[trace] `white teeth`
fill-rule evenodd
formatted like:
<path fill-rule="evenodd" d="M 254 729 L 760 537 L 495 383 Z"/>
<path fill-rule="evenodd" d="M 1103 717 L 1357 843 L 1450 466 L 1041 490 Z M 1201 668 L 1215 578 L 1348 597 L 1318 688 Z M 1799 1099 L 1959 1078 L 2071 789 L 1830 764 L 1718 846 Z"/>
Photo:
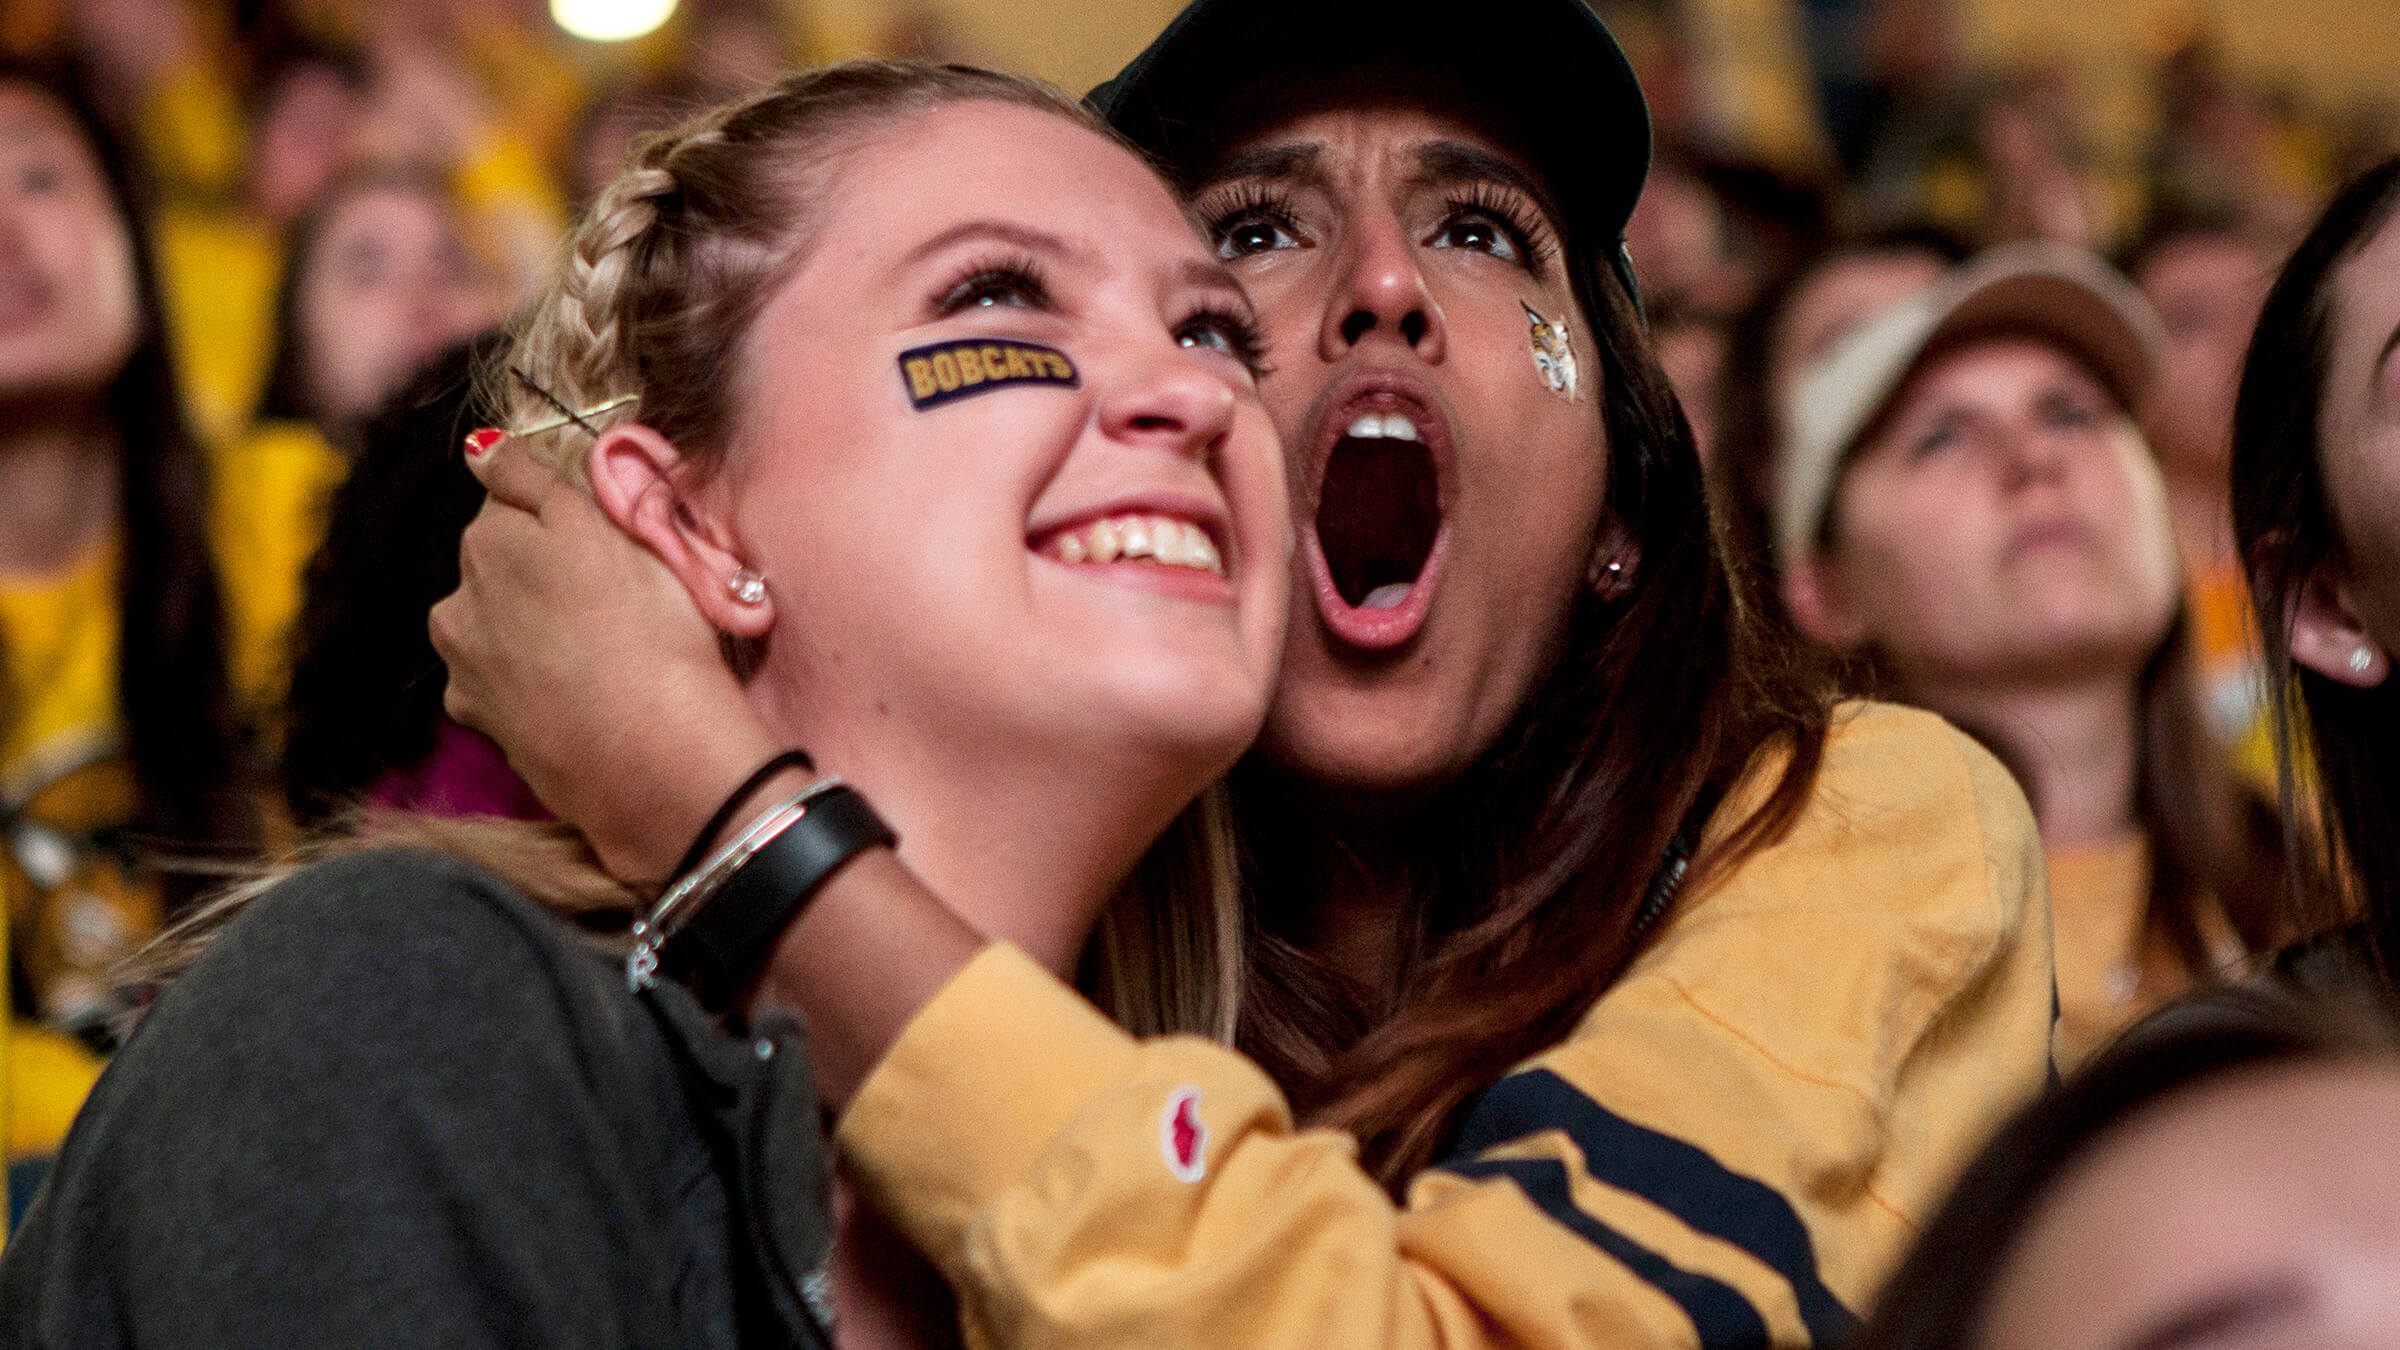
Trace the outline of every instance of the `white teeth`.
<path fill-rule="evenodd" d="M 1150 523 L 1140 519 L 1134 519 L 1118 528 L 1122 546 L 1122 556 L 1129 559 L 1151 557 L 1155 541 Z"/>
<path fill-rule="evenodd" d="M 1122 560 L 1145 559 L 1157 565 L 1188 568 L 1224 575 L 1224 565 L 1220 551 L 1205 529 L 1187 522 L 1160 516 L 1124 515 L 1097 520 L 1082 528 L 1059 532 L 1050 551 L 1060 562 L 1106 564 Z"/>
<path fill-rule="evenodd" d="M 1360 415 L 1350 424 L 1345 433 L 1347 437 L 1357 439 L 1394 439 L 1417 443 L 1422 439 L 1419 429 L 1406 415 L 1398 412 L 1369 412 Z"/>
<path fill-rule="evenodd" d="M 1362 609 L 1379 610 L 1394 608 L 1403 602 L 1412 588 L 1411 583 L 1387 583 L 1369 592 L 1358 607 Z"/>

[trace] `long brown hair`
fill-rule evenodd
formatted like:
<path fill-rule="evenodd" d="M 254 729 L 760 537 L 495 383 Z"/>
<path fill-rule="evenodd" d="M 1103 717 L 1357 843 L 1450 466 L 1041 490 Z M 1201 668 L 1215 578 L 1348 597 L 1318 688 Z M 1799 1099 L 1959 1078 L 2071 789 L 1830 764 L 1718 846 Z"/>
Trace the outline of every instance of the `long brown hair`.
<path fill-rule="evenodd" d="M 1762 620 L 1754 597 L 1728 569 L 1712 524 L 1689 426 L 1644 336 L 1635 300 L 1608 261 L 1616 240 L 1592 238 L 1564 220 L 1568 276 L 1599 345 L 1605 390 L 1597 403 L 1611 458 L 1605 512 L 1632 540 L 1631 582 L 1621 593 L 1585 587 L 1573 601 L 1556 662 L 1488 752 L 1409 816 L 1413 902 L 1403 921 L 1401 972 L 1388 998 L 1353 988 L 1288 923 L 1309 907 L 1292 861 L 1324 836 L 1324 805 L 1254 761 L 1234 778 L 1249 893 L 1250 955 L 1238 1042 L 1278 1079 L 1306 1120 L 1354 1132 L 1367 1167 L 1392 1190 L 1438 1157 L 1476 1096 L 1518 1063 L 1564 1038 L 1632 960 L 1649 929 L 1637 920 L 1674 842 L 1771 746 L 1789 751 L 1775 792 L 1693 861 L 1682 892 L 1688 898 L 1781 832 L 1803 805 L 1822 755 L 1832 695 L 1815 657 Z"/>
<path fill-rule="evenodd" d="M 2330 361 L 2336 271 L 2387 224 L 2400 197 L 2400 157 L 2367 170 L 2338 194 L 2286 262 L 2262 308 L 2237 391 L 2231 476 L 2234 524 L 2264 642 L 2280 784 L 2297 879 L 2295 920 L 2303 933 L 2314 933 L 2362 912 L 2386 981 L 2400 970 L 2400 789 L 2400 682 L 2357 689 L 2296 665 L 2288 646 L 2300 596 L 2312 581 L 2350 565 L 2325 475 L 2321 404 Z"/>
<path fill-rule="evenodd" d="M 155 260 L 144 224 L 149 219 L 147 189 L 130 155 L 88 97 L 77 74 L 0 56 L 0 84 L 30 88 L 65 112 L 97 166 L 131 244 L 140 332 L 133 351 L 100 395 L 106 419 L 118 438 L 121 481 L 118 516 L 120 645 L 114 683 L 125 747 L 138 795 L 133 831 L 149 861 L 238 858 L 257 844 L 256 777 L 228 675 L 224 611 L 207 523 L 209 464 L 184 415 Z M 162 879 L 170 914 L 191 904 L 212 879 L 170 863 Z M 0 718 L 16 703 L 17 692 L 0 688 Z"/>

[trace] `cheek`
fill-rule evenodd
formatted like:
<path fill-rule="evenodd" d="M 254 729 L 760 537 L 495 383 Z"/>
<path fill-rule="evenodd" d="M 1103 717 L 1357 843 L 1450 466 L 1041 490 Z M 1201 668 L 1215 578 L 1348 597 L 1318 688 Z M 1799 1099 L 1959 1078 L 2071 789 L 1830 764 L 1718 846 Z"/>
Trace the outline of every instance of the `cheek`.
<path fill-rule="evenodd" d="M 1912 479 L 1895 481 L 1860 477 L 1843 489 L 1838 524 L 1838 563 L 1854 603 L 1868 616 L 1870 630 L 1878 641 L 1905 643 L 1924 634 L 1934 618 L 1974 605 L 1979 589 L 1977 560 L 1985 554 L 1993 523 L 1971 496 L 1941 484 Z"/>

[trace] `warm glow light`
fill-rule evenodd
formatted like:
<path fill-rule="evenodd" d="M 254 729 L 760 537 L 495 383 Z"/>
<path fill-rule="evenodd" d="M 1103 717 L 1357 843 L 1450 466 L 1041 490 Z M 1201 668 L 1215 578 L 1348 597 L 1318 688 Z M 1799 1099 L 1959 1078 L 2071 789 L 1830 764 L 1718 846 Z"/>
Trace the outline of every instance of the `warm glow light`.
<path fill-rule="evenodd" d="M 551 15 L 559 27 L 575 37 L 596 41 L 621 41 L 641 37 L 655 30 L 671 16 L 678 0 L 551 0 Z"/>

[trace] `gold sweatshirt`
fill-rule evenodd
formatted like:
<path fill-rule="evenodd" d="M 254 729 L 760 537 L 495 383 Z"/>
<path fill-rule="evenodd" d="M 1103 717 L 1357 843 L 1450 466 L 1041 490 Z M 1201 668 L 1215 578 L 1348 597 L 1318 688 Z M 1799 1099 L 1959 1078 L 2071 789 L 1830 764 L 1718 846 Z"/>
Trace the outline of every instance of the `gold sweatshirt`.
<path fill-rule="evenodd" d="M 967 1343 L 979 1347 L 1593 1347 L 1814 1345 L 1840 1340 L 1995 1119 L 2041 1088 L 2050 1072 L 2055 1010 L 2040 843 L 2022 793 L 1995 760 L 1933 715 L 1886 706 L 1844 707 L 1809 802 L 1787 836 L 1684 900 L 1638 963 L 1593 1005 L 1573 1035 L 1493 1085 L 1471 1112 L 1454 1158 L 1416 1178 L 1398 1207 L 1356 1163 L 1354 1141 L 1336 1131 L 1298 1130 L 1273 1082 L 1238 1053 L 1193 1037 L 1136 1041 L 1014 948 L 987 948 L 920 1012 L 858 1093 L 837 1133 L 842 1155 L 875 1201 L 940 1266 L 959 1293 Z M 1782 756 L 1763 754 L 1711 828 L 1722 831 L 1773 788 Z"/>

